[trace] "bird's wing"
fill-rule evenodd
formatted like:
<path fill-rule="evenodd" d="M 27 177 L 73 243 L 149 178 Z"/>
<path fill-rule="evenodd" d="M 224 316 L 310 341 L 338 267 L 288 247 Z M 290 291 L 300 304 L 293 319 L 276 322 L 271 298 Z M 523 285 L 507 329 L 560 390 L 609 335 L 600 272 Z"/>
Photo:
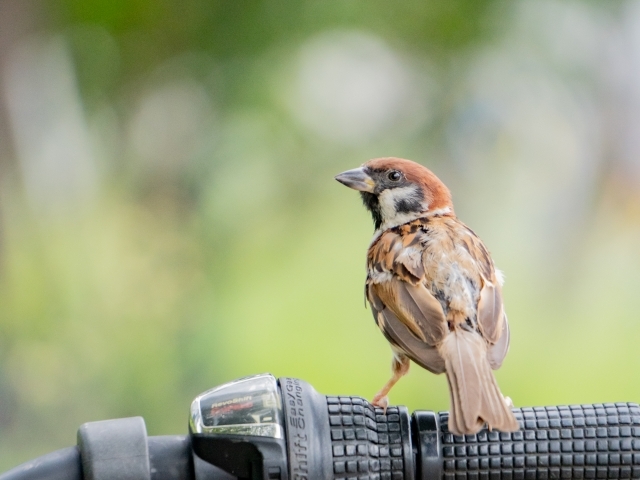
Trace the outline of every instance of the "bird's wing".
<path fill-rule="evenodd" d="M 478 325 L 482 334 L 489 343 L 494 344 L 500 340 L 502 336 L 505 319 L 500 285 L 485 280 L 485 284 L 481 290 L 478 305 Z"/>
<path fill-rule="evenodd" d="M 504 343 L 503 334 L 506 330 L 507 335 L 505 354 L 508 347 L 508 325 L 505 327 L 506 319 L 503 306 L 501 284 L 497 277 L 495 267 L 488 251 L 482 242 L 472 230 L 460 222 L 466 233 L 458 238 L 473 260 L 481 279 L 482 286 L 480 293 L 477 318 L 479 330 L 487 342 L 491 344 Z"/>
<path fill-rule="evenodd" d="M 377 295 L 382 302 L 413 334 L 416 338 L 430 346 L 434 346 L 442 341 L 447 332 L 446 320 L 440 303 L 428 290 L 423 284 L 413 285 L 394 276 L 387 281 L 377 284 L 372 284 L 370 290 Z"/>
<path fill-rule="evenodd" d="M 424 266 L 422 260 L 422 249 L 420 243 L 420 225 L 414 222 L 398 228 L 398 232 L 386 231 L 370 246 L 367 258 L 369 273 L 391 273 L 408 283 L 415 285 L 423 280 L 425 275 Z"/>
<path fill-rule="evenodd" d="M 505 313 L 502 324 L 502 332 L 497 342 L 489 347 L 487 357 L 490 365 L 493 370 L 499 369 L 509 349 L 510 337 L 510 332 L 507 318 Z"/>
<path fill-rule="evenodd" d="M 440 303 L 424 285 L 424 269 L 418 233 L 419 225 L 408 224 L 402 227 L 407 230 L 399 233 L 385 232 L 379 240 L 370 247 L 368 258 L 369 277 L 367 283 L 367 295 L 371 304 L 375 299 L 385 308 L 379 309 L 385 316 L 384 309 L 390 309 L 397 320 L 406 326 L 416 339 L 430 346 L 434 346 L 442 341 L 447 331 L 446 321 Z"/>
<path fill-rule="evenodd" d="M 428 344 L 416 336 L 404 322 L 399 319 L 391 309 L 387 307 L 377 294 L 374 288 L 369 288 L 372 286 L 367 284 L 367 294 L 373 313 L 376 322 L 389 342 L 396 347 L 397 347 L 416 363 L 435 374 L 439 374 L 445 372 L 445 364 L 436 347 Z"/>

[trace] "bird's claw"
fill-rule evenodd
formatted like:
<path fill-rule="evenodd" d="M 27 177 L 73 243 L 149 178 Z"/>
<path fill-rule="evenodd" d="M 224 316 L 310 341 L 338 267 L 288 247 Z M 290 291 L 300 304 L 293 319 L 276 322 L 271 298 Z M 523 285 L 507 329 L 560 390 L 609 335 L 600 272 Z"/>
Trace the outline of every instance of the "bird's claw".
<path fill-rule="evenodd" d="M 376 394 L 372 400 L 372 402 L 371 402 L 374 407 L 378 407 L 383 409 L 383 413 L 386 414 L 386 411 L 389 404 L 388 396 L 384 395 Z"/>

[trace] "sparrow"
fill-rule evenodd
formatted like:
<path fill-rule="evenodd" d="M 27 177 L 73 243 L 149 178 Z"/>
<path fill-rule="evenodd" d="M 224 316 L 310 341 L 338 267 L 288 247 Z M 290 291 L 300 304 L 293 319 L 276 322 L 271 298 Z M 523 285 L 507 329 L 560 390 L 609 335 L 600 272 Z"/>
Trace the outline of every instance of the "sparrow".
<path fill-rule="evenodd" d="M 334 178 L 346 186 L 359 191 L 365 206 L 373 217 L 375 232 L 367 253 L 367 272 L 365 294 L 376 323 L 390 344 L 393 352 L 392 377 L 374 397 L 372 403 L 385 409 L 388 403 L 387 394 L 400 378 L 408 372 L 411 361 L 436 374 L 446 373 L 450 392 L 449 431 L 459 435 L 476 433 L 486 424 L 487 428 L 508 431 L 518 431 L 518 423 L 511 410 L 510 400 L 504 398 L 491 371 L 500 367 L 509 348 L 510 332 L 502 301 L 503 274 L 496 268 L 487 249 L 475 233 L 455 216 L 449 189 L 428 168 L 409 160 L 394 158 L 377 158 L 364 163 L 361 167 L 341 173 Z"/>

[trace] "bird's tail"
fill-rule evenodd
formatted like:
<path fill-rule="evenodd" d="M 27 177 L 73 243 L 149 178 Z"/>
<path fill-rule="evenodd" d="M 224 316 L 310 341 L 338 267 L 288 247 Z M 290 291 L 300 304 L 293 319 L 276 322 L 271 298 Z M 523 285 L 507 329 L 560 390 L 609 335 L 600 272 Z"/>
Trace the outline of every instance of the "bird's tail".
<path fill-rule="evenodd" d="M 450 431 L 455 434 L 473 434 L 478 432 L 486 422 L 488 428 L 503 431 L 518 431 L 518 423 L 500 391 L 487 359 L 487 345 L 478 333 L 457 329 L 447 335 L 440 347 L 440 352 L 445 361 L 446 374 L 450 389 L 451 405 L 448 423 Z"/>

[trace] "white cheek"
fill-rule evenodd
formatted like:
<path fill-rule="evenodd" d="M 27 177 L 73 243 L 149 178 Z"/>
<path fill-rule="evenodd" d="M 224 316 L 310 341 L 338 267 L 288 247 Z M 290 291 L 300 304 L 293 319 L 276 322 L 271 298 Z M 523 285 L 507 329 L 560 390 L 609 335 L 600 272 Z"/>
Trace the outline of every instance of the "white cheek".
<path fill-rule="evenodd" d="M 396 203 L 404 198 L 410 197 L 416 194 L 416 187 L 412 186 L 407 186 L 409 187 L 396 188 L 384 190 L 379 196 L 379 202 L 383 218 L 389 219 L 396 216 Z"/>
<path fill-rule="evenodd" d="M 400 213 L 396 211 L 396 206 L 399 201 L 414 196 L 418 193 L 418 188 L 414 186 L 405 187 L 385 190 L 379 196 L 379 203 L 383 222 L 380 230 L 385 230 L 401 224 L 406 223 L 420 217 L 425 212 L 428 210 L 428 204 L 422 203 L 420 212 L 404 212 Z"/>

